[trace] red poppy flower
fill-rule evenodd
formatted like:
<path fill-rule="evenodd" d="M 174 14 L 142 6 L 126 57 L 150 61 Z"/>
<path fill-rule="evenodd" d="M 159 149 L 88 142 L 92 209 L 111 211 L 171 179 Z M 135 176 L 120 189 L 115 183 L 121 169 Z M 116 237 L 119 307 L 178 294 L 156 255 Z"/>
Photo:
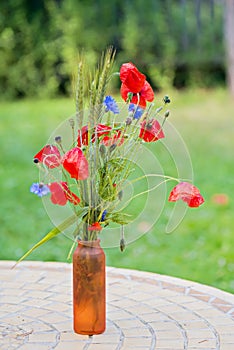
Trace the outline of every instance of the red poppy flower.
<path fill-rule="evenodd" d="M 154 99 L 154 94 L 153 90 L 150 85 L 146 80 L 146 76 L 141 73 L 138 70 L 132 63 L 126 63 L 121 66 L 120 73 L 120 79 L 122 83 L 120 91 L 123 99 L 127 101 L 129 97 L 129 93 L 134 94 L 129 102 L 138 105 L 143 108 L 147 107 L 146 106 L 146 101 L 152 102 Z"/>
<path fill-rule="evenodd" d="M 99 222 L 96 222 L 92 224 L 88 227 L 88 231 L 101 231 L 102 229 L 102 227 Z"/>
<path fill-rule="evenodd" d="M 57 147 L 52 145 L 47 145 L 41 149 L 34 157 L 35 162 L 36 160 L 43 163 L 49 168 L 54 168 L 60 166 L 61 162 L 61 156 L 59 151 Z"/>
<path fill-rule="evenodd" d="M 187 203 L 189 207 L 199 207 L 204 201 L 204 199 L 200 193 L 199 189 L 193 185 L 189 183 L 185 182 L 180 183 L 174 187 L 169 196 L 169 201 L 173 202 L 181 199 L 182 200 Z"/>
<path fill-rule="evenodd" d="M 111 146 L 115 144 L 117 146 L 118 146 L 122 145 L 124 141 L 124 136 L 123 138 L 121 130 L 118 130 L 117 133 L 110 137 L 108 136 L 104 136 L 101 142 L 103 144 L 106 146 Z"/>
<path fill-rule="evenodd" d="M 165 136 L 158 121 L 155 119 L 151 119 L 153 120 L 147 121 L 146 120 L 141 123 L 141 125 L 139 137 L 145 141 L 146 142 L 154 142 L 160 139 L 165 137 Z"/>
<path fill-rule="evenodd" d="M 133 63 L 129 62 L 130 63 L 125 63 L 121 65 L 120 72 L 120 78 L 121 82 L 129 88 L 132 93 L 137 93 L 142 90 L 143 87 L 146 80 L 146 78 L 144 74 L 140 73 L 136 66 Z"/>
<path fill-rule="evenodd" d="M 85 156 L 80 148 L 76 147 L 67 152 L 63 157 L 62 159 L 62 163 L 65 170 L 67 170 L 71 177 L 76 179 L 78 180 L 82 180 L 87 179 L 89 175 L 89 171 L 88 162 Z"/>
<path fill-rule="evenodd" d="M 88 144 L 89 138 L 88 133 L 89 133 L 87 124 L 86 126 L 83 126 L 81 130 L 78 130 L 77 145 L 78 147 L 87 146 Z M 98 124 L 95 128 L 91 138 L 92 142 L 94 142 L 97 135 L 98 138 L 104 135 L 107 135 L 112 129 L 111 127 L 103 124 Z"/>
<path fill-rule="evenodd" d="M 69 201 L 75 205 L 77 205 L 80 203 L 80 199 L 74 193 L 70 191 L 66 182 L 55 182 L 48 185 L 49 188 L 51 193 L 51 198 L 50 198 L 53 204 L 57 204 L 63 206 Z"/>

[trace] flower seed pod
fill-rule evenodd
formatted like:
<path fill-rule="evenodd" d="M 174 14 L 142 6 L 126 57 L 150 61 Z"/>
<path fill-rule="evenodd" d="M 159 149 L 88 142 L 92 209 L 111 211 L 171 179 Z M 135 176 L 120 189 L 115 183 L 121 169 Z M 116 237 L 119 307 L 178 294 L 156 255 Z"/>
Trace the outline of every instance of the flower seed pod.
<path fill-rule="evenodd" d="M 61 144 L 62 140 L 61 136 L 56 136 L 55 138 L 55 142 L 59 144 Z"/>

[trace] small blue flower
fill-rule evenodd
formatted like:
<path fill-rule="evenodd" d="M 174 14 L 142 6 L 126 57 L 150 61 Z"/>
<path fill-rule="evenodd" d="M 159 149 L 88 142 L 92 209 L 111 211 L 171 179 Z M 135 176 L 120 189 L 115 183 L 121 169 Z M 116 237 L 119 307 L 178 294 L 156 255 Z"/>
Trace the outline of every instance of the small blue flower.
<path fill-rule="evenodd" d="M 44 183 L 33 183 L 30 188 L 30 192 L 35 194 L 40 197 L 47 195 L 49 192 L 50 194 L 50 190 L 48 186 L 43 184 Z"/>
<path fill-rule="evenodd" d="M 107 210 L 104 210 L 102 214 L 101 221 L 102 223 L 105 219 L 107 214 Z"/>
<path fill-rule="evenodd" d="M 133 119 L 140 119 L 143 113 L 144 113 L 144 109 L 143 109 L 140 107 L 134 104 L 129 104 L 128 110 L 133 113 Z"/>
<path fill-rule="evenodd" d="M 114 113 L 115 114 L 119 114 L 119 109 L 115 100 L 112 96 L 106 96 L 104 100 L 104 103 L 106 108 L 106 112 L 110 111 Z"/>

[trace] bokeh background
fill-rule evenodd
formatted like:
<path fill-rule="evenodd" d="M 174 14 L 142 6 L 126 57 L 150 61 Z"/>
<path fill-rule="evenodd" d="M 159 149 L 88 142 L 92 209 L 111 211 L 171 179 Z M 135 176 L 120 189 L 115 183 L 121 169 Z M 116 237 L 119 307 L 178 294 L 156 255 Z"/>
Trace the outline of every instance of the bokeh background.
<path fill-rule="evenodd" d="M 181 224 L 169 235 L 165 231 L 171 209 L 166 205 L 154 228 L 148 233 L 129 245 L 123 254 L 118 248 L 106 249 L 107 265 L 151 271 L 193 280 L 234 292 L 234 214 L 233 192 L 234 184 L 233 142 L 234 120 L 234 0 L 114 0 L 110 1 L 100 0 L 93 1 L 87 0 L 9 0 L 0 2 L 0 147 L 1 153 L 0 175 L 1 193 L 0 216 L 0 259 L 16 260 L 52 228 L 52 224 L 40 200 L 29 192 L 30 184 L 38 180 L 38 173 L 32 162 L 33 155 L 44 145 L 56 126 L 75 112 L 74 85 L 78 54 L 84 51 L 91 68 L 95 65 L 100 54 L 108 45 L 113 45 L 117 51 L 115 67 L 116 72 L 123 62 L 132 61 L 147 77 L 156 92 L 156 104 L 161 104 L 164 95 L 168 94 L 172 99 L 170 120 L 179 132 L 189 150 L 194 170 L 194 182 L 200 189 L 206 201 L 202 207 L 189 210 Z M 29 259 L 65 261 L 72 242 L 65 236 L 61 235 L 33 253 Z M 116 77 L 111 86 L 112 92 L 118 100 L 120 82 Z M 153 152 L 164 159 L 160 143 L 153 147 Z M 170 173 L 170 162 L 165 158 L 165 170 Z M 147 227 L 147 218 L 142 227 Z"/>

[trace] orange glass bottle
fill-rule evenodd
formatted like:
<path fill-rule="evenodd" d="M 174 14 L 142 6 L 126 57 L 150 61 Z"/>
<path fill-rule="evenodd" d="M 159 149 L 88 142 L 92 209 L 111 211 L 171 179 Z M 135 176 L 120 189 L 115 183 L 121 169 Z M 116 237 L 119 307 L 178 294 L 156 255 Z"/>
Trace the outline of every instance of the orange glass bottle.
<path fill-rule="evenodd" d="M 100 334 L 105 331 L 106 321 L 106 302 L 105 298 L 106 294 L 105 287 L 105 254 L 103 250 L 100 246 L 100 240 L 96 240 L 94 241 L 79 241 L 73 256 L 73 319 L 74 331 L 79 334 L 91 335 Z"/>

